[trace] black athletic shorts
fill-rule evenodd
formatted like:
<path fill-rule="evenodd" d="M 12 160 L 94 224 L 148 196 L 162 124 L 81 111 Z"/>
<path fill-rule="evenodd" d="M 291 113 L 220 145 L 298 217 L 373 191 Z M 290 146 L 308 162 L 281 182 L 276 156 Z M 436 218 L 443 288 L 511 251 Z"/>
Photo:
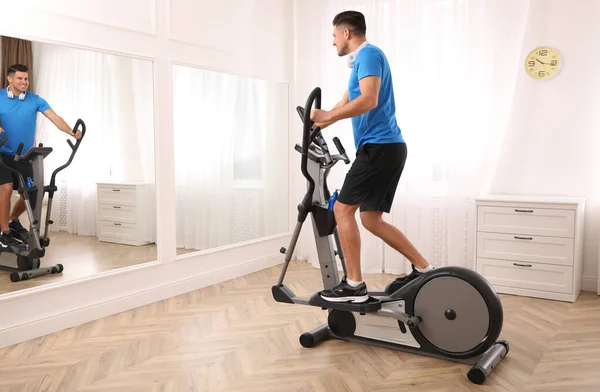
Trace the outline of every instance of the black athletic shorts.
<path fill-rule="evenodd" d="M 3 160 L 5 164 L 19 171 L 23 177 L 23 179 L 26 183 L 28 177 L 33 178 L 33 168 L 31 164 L 28 160 L 23 160 L 15 161 L 13 156 L 7 155 L 2 153 L 1 155 Z M 13 183 L 13 189 L 17 190 L 19 186 L 19 182 L 16 174 L 14 174 L 7 168 L 0 166 L 0 185 L 8 183 Z"/>
<path fill-rule="evenodd" d="M 360 211 L 377 211 L 390 212 L 397 186 L 407 158 L 407 147 L 405 143 L 376 144 L 367 143 L 359 147 L 356 154 L 356 158 L 347 174 L 337 199 L 342 203 L 349 205 L 360 205 Z"/>

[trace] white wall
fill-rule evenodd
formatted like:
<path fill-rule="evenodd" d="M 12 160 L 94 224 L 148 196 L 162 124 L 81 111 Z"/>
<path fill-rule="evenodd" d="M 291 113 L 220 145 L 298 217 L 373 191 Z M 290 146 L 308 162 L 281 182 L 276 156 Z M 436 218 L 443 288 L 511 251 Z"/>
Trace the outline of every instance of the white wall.
<path fill-rule="evenodd" d="M 290 84 L 290 94 L 294 94 L 293 33 L 293 0 L 223 0 L 218 2 L 207 0 L 107 0 L 100 2 L 83 2 L 79 0 L 21 0 L 17 6 L 14 1 L 0 0 L 0 9 L 10 9 L 16 12 L 12 17 L 5 17 L 0 25 L 0 34 L 38 41 L 72 46 L 153 60 L 154 66 L 155 143 L 158 258 L 156 262 L 101 274 L 82 280 L 59 285 L 49 284 L 0 296 L 0 347 L 49 333 L 78 324 L 261 269 L 282 261 L 278 250 L 290 240 L 287 234 L 187 256 L 176 260 L 175 231 L 175 207 L 173 165 L 172 82 L 171 65 L 182 64 Z"/>
<path fill-rule="evenodd" d="M 597 22 L 597 17 L 600 13 L 600 2 L 595 0 L 582 0 L 575 2 L 567 0 L 531 0 L 522 53 L 515 93 L 506 136 L 494 176 L 491 182 L 490 192 L 502 193 L 582 196 L 587 198 L 584 255 L 584 288 L 594 289 L 598 274 L 598 254 L 600 219 L 600 119 L 596 113 L 600 104 L 600 75 L 597 69 L 600 62 L 600 52 L 596 50 L 600 27 Z M 523 63 L 526 56 L 533 48 L 543 45 L 553 46 L 561 53 L 563 63 L 559 74 L 551 80 L 538 81 L 531 78 L 526 74 Z"/>

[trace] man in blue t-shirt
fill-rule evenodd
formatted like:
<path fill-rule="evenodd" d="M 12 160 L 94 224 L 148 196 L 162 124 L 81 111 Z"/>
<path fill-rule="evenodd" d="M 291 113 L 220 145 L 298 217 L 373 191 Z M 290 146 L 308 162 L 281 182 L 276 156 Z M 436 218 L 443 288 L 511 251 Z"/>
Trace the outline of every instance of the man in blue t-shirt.
<path fill-rule="evenodd" d="M 336 288 L 319 292 L 323 299 L 334 302 L 365 302 L 368 298 L 367 288 L 362 278 L 360 266 L 360 236 L 355 217 L 356 210 L 360 208 L 361 220 L 365 228 L 383 240 L 390 246 L 404 255 L 412 264 L 413 271 L 407 276 L 396 279 L 385 290 L 390 294 L 414 279 L 431 270 L 431 266 L 399 230 L 383 220 L 382 214 L 390 212 L 395 193 L 407 156 L 407 148 L 397 122 L 392 79 L 388 61 L 381 49 L 366 41 L 366 23 L 362 12 L 346 11 L 335 16 L 334 23 L 333 43 L 339 56 L 348 56 L 348 65 L 352 68 L 348 88 L 340 102 L 330 111 L 316 109 L 311 112 L 311 119 L 316 125 L 324 128 L 342 119 L 351 118 L 356 150 L 356 158 L 346 177 L 334 207 L 335 216 L 338 226 L 341 244 L 347 264 L 347 274 Z"/>
<path fill-rule="evenodd" d="M 7 69 L 8 88 L 0 90 L 0 140 L 7 136 L 7 140 L 0 149 L 0 154 L 5 164 L 19 171 L 25 180 L 33 177 L 33 169 L 30 163 L 24 160 L 15 161 L 15 157 L 19 143 L 24 144 L 21 154 L 25 154 L 34 144 L 36 129 L 37 112 L 41 112 L 60 130 L 77 139 L 81 138 L 80 130 L 75 134 L 65 121 L 52 110 L 50 106 L 44 99 L 37 95 L 27 91 L 29 86 L 28 67 L 21 64 L 14 64 Z M 10 200 L 13 190 L 18 188 L 19 184 L 15 175 L 6 167 L 0 165 L 0 248 L 5 248 L 16 245 L 27 239 L 28 230 L 21 225 L 18 218 L 25 210 L 25 205 L 22 197 L 18 200 L 10 214 Z"/>

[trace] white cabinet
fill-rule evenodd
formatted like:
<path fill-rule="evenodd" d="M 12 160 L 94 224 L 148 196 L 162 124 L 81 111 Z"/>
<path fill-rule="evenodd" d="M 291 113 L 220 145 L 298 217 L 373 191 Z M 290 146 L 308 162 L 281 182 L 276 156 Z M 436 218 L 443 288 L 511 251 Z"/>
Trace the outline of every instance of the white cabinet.
<path fill-rule="evenodd" d="M 107 183 L 97 183 L 98 205 L 97 214 L 98 218 L 97 229 L 99 241 L 111 242 L 138 246 L 155 242 L 156 231 L 154 194 L 154 188 L 152 184 L 129 182 Z"/>
<path fill-rule="evenodd" d="M 574 302 L 581 292 L 583 269 L 583 244 L 585 199 L 579 198 L 509 195 L 493 195 L 476 199 L 477 207 L 476 270 L 488 280 L 499 293 L 518 295 Z"/>

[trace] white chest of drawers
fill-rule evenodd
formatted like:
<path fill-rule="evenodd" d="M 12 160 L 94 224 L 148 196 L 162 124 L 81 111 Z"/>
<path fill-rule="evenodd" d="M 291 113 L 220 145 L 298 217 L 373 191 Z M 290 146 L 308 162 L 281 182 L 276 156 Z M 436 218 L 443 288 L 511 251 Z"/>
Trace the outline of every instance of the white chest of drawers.
<path fill-rule="evenodd" d="M 133 182 L 106 182 L 97 184 L 98 204 L 97 216 L 98 218 L 97 227 L 99 241 L 111 242 L 139 246 L 155 242 L 156 231 L 154 193 L 154 188 L 152 184 Z"/>
<path fill-rule="evenodd" d="M 585 199 L 577 198 L 510 195 L 494 195 L 476 199 L 477 208 L 476 259 L 476 270 L 488 280 L 499 293 L 518 295 L 574 302 L 581 292 L 583 269 L 583 248 Z"/>

